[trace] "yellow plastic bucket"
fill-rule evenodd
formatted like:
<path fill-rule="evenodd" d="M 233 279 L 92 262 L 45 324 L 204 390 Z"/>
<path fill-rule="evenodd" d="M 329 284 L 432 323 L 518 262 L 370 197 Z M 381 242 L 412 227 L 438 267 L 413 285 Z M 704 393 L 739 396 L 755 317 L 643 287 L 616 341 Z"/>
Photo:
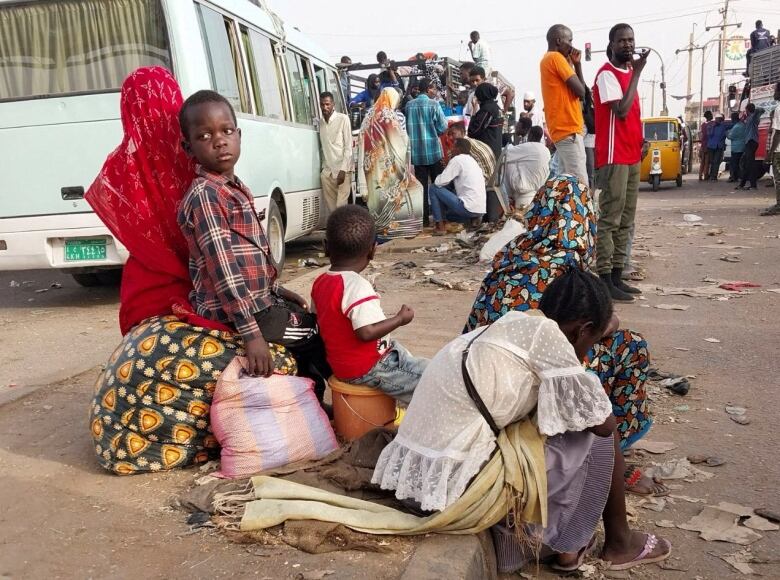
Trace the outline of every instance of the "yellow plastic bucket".
<path fill-rule="evenodd" d="M 397 416 L 395 400 L 378 389 L 345 383 L 332 376 L 328 381 L 332 394 L 335 432 L 343 438 L 350 441 L 357 439 L 372 429 L 392 426 L 396 420 Z"/>

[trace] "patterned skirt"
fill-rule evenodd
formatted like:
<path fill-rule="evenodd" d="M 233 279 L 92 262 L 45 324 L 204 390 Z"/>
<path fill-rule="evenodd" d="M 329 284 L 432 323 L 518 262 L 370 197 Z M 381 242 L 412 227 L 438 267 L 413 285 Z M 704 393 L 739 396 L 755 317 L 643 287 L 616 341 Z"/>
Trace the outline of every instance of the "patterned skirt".
<path fill-rule="evenodd" d="M 210 429 L 209 412 L 212 397 L 218 377 L 235 356 L 244 354 L 242 341 L 236 335 L 189 325 L 172 316 L 149 318 L 129 332 L 111 356 L 104 370 L 97 379 L 94 398 L 90 408 L 90 428 L 98 461 L 106 469 L 120 475 L 165 470 L 203 462 L 218 456 L 219 446 Z M 295 374 L 297 369 L 294 360 L 282 346 L 271 345 L 276 373 Z"/>

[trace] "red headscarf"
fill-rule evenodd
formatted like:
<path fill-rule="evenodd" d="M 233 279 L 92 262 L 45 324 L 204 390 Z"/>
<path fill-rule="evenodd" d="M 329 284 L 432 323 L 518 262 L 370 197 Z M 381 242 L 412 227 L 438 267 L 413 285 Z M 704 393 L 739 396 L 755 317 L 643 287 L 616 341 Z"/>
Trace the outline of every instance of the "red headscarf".
<path fill-rule="evenodd" d="M 188 300 L 192 285 L 188 270 L 188 249 L 176 219 L 179 203 L 195 176 L 194 165 L 182 149 L 178 116 L 183 100 L 179 86 L 170 72 L 163 67 L 144 67 L 132 72 L 123 83 L 120 104 L 124 137 L 122 142 L 107 158 L 102 169 L 84 197 L 115 237 L 129 250 L 130 256 L 124 268 L 120 293 L 120 329 L 124 335 L 141 321 L 152 316 L 175 314 L 191 324 L 229 331 L 224 325 L 196 316 Z"/>

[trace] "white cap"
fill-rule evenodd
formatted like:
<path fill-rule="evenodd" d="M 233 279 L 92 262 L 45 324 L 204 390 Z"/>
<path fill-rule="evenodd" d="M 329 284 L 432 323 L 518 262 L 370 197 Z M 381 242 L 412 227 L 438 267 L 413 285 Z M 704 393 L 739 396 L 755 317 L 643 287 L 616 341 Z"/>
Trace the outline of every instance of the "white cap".
<path fill-rule="evenodd" d="M 535 94 L 531 91 L 526 91 L 523 98 L 526 101 L 530 101 L 535 100 Z"/>

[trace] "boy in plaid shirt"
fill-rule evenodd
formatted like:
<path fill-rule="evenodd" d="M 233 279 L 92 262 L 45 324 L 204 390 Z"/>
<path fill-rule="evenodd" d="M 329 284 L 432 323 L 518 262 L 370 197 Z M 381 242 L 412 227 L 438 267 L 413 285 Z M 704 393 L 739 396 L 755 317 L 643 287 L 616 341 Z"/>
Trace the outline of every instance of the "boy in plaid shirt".
<path fill-rule="evenodd" d="M 215 91 L 204 90 L 194 94 L 184 102 L 179 117 L 185 150 L 198 161 L 197 175 L 181 203 L 178 219 L 190 252 L 189 268 L 194 288 L 191 298 L 196 312 L 201 316 L 233 326 L 244 340 L 249 374 L 256 376 L 270 376 L 274 370 L 268 342 L 284 345 L 296 359 L 300 374 L 315 379 L 317 396 L 321 399 L 330 370 L 314 316 L 303 297 L 278 285 L 276 269 L 270 259 L 270 248 L 259 217 L 256 213 L 251 192 L 234 174 L 234 168 L 239 158 L 241 135 L 232 105 Z"/>

